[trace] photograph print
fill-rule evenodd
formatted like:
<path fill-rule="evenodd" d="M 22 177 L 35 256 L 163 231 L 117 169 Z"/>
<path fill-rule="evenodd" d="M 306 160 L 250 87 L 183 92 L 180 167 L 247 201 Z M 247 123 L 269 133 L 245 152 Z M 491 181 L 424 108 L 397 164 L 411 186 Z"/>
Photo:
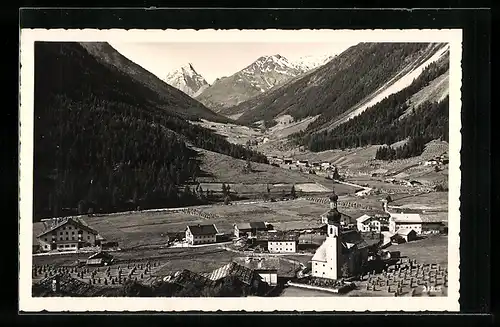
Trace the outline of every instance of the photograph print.
<path fill-rule="evenodd" d="M 221 298 L 221 307 L 211 309 L 270 310 L 432 310 L 438 308 L 458 310 L 459 279 L 460 99 L 460 31 L 383 31 L 288 30 L 220 31 L 208 30 L 122 31 L 111 36 L 104 30 L 22 30 L 21 35 L 21 95 L 21 189 L 21 247 L 20 301 L 33 310 L 72 310 L 71 298 L 89 298 L 88 308 L 128 310 L 133 298 L 151 298 L 147 308 L 202 310 L 210 305 L 210 298 Z"/>

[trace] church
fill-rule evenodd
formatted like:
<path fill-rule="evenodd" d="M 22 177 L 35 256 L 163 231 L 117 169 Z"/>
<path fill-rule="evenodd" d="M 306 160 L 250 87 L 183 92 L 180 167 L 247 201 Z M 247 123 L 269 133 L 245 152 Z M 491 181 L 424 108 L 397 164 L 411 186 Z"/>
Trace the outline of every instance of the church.
<path fill-rule="evenodd" d="M 317 250 L 311 261 L 311 276 L 337 280 L 344 277 L 348 277 L 356 275 L 360 273 L 363 266 L 368 260 L 368 251 L 369 247 L 358 232 L 354 230 L 345 230 L 341 229 L 341 224 L 342 214 L 338 211 L 337 206 L 338 197 L 334 192 L 330 197 L 330 210 L 327 215 L 327 238 Z"/>

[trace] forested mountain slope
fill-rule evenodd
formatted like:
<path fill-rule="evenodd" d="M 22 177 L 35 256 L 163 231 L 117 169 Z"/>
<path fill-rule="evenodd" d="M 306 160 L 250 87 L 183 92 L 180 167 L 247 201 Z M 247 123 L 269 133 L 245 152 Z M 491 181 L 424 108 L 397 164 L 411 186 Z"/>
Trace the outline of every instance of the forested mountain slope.
<path fill-rule="evenodd" d="M 150 98 L 150 101 L 162 108 L 173 111 L 185 117 L 192 119 L 203 118 L 212 121 L 223 122 L 227 122 L 228 119 L 215 113 L 199 102 L 194 100 L 189 96 L 183 92 L 165 82 L 139 65 L 133 62 L 121 54 L 106 42 L 82 42 L 81 45 L 93 56 L 100 62 L 110 66 L 128 75 L 135 80 L 146 86 L 157 95 Z"/>
<path fill-rule="evenodd" d="M 431 64 L 407 87 L 396 93 L 392 94 L 353 118 L 331 129 L 315 133 L 309 133 L 305 131 L 292 135 L 291 139 L 300 144 L 304 144 L 312 151 L 322 151 L 332 149 L 352 148 L 376 144 L 391 144 L 409 138 L 408 145 L 400 149 L 399 154 L 391 154 L 391 150 L 381 150 L 380 159 L 389 159 L 404 158 L 420 154 L 426 143 L 434 139 L 448 140 L 449 107 L 447 78 L 449 73 L 449 58 L 446 56 Z"/>
<path fill-rule="evenodd" d="M 296 120 L 311 116 L 320 115 L 318 119 L 309 125 L 308 131 L 314 131 L 329 123 L 340 115 L 348 111 L 360 102 L 377 92 L 385 84 L 398 76 L 410 71 L 424 62 L 446 44 L 412 43 L 361 43 L 346 50 L 327 63 L 301 78 L 269 92 L 258 100 L 241 103 L 233 111 L 244 112 L 237 120 L 243 123 L 247 123 L 262 120 L 270 120 L 280 115 L 287 114 L 293 116 Z"/>
<path fill-rule="evenodd" d="M 192 204 L 201 201 L 185 185 L 204 173 L 200 170 L 199 156 L 185 142 L 204 149 L 259 162 L 268 162 L 263 155 L 229 143 L 222 137 L 204 128 L 189 123 L 184 112 L 196 105 L 196 101 L 169 86 L 165 87 L 166 93 L 154 89 L 140 78 L 133 78 L 124 66 L 105 64 L 108 60 L 96 55 L 96 48 L 89 53 L 89 46 L 84 47 L 77 43 L 36 42 L 35 46 L 34 169 L 34 219 L 63 214 L 65 208 L 78 208 L 81 213 L 90 209 L 99 212 L 123 211 L 138 207 L 153 208 Z M 198 110 L 210 113 L 205 107 L 199 105 Z"/>

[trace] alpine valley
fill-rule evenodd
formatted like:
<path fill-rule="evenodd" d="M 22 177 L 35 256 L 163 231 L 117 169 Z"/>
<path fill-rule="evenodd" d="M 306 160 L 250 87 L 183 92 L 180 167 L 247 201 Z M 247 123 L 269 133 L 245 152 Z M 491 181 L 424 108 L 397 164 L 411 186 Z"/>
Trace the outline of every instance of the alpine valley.
<path fill-rule="evenodd" d="M 284 158 L 314 162 L 329 162 L 337 167 L 345 178 L 367 174 L 375 169 L 385 176 L 417 180 L 430 187 L 447 184 L 447 164 L 437 169 L 416 165 L 447 153 L 448 121 L 449 48 L 447 44 L 429 43 L 360 43 L 336 55 L 306 56 L 292 61 L 278 54 L 262 56 L 246 67 L 230 76 L 218 78 L 211 86 L 195 69 L 195 63 L 189 63 L 167 74 L 163 80 L 128 59 L 106 43 L 36 43 L 35 105 L 35 189 L 48 190 L 35 199 L 35 217 L 44 217 L 64 208 L 77 208 L 80 202 L 104 212 L 118 211 L 137 207 L 156 208 L 182 203 L 187 205 L 223 201 L 223 197 L 199 191 L 200 183 L 226 183 L 248 185 L 230 195 L 232 200 L 259 197 L 260 192 L 248 186 L 269 183 L 287 185 L 310 183 L 331 187 L 322 172 L 292 168 L 283 164 Z"/>
<path fill-rule="evenodd" d="M 459 218 L 449 209 L 448 198 L 460 192 L 448 192 L 448 172 L 456 157 L 448 155 L 449 114 L 459 110 L 449 98 L 451 44 L 422 42 L 358 43 L 338 53 L 322 53 L 303 57 L 271 42 L 255 43 L 244 49 L 226 38 L 224 47 L 206 40 L 188 47 L 166 43 L 161 45 L 145 42 L 121 48 L 122 53 L 106 42 L 34 42 L 34 100 L 33 153 L 33 220 L 32 251 L 31 272 L 32 297 L 255 297 L 382 297 L 448 297 L 448 258 L 453 256 L 448 247 L 448 224 Z M 288 47 L 308 51 L 316 42 Z M 230 55 L 237 68 L 227 73 Z M 166 56 L 167 52 L 178 53 L 179 59 Z M 454 303 L 454 289 L 450 288 L 449 299 Z M 23 134 L 30 121 L 21 124 Z"/>

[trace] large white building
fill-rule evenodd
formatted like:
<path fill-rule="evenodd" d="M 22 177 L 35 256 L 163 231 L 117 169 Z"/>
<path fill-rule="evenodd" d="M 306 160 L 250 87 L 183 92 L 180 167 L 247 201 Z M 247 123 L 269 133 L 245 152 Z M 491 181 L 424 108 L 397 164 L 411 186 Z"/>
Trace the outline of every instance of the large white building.
<path fill-rule="evenodd" d="M 300 235 L 294 232 L 274 231 L 257 231 L 256 242 L 265 246 L 270 253 L 295 253 L 297 250 Z"/>
<path fill-rule="evenodd" d="M 414 230 L 418 236 L 419 235 L 422 234 L 422 219 L 419 214 L 406 214 L 402 213 L 398 214 L 394 213 L 391 213 L 391 217 L 389 219 L 389 232 L 396 233 L 400 228 Z"/>
<path fill-rule="evenodd" d="M 42 250 L 47 251 L 55 250 L 62 251 L 76 250 L 83 247 L 98 246 L 104 240 L 95 229 L 92 228 L 81 219 L 76 217 L 65 217 L 59 218 L 48 219 L 43 221 L 44 231 L 36 237 Z"/>
<path fill-rule="evenodd" d="M 216 243 L 216 238 L 218 231 L 214 224 L 207 225 L 203 225 L 197 224 L 199 225 L 195 225 L 187 226 L 185 233 L 185 237 L 188 244 L 195 245 L 212 243 Z"/>
<path fill-rule="evenodd" d="M 381 231 L 381 225 L 380 221 L 366 214 L 365 214 L 360 217 L 356 219 L 356 226 L 358 231 L 363 232 L 367 232 L 374 231 L 380 233 Z"/>

